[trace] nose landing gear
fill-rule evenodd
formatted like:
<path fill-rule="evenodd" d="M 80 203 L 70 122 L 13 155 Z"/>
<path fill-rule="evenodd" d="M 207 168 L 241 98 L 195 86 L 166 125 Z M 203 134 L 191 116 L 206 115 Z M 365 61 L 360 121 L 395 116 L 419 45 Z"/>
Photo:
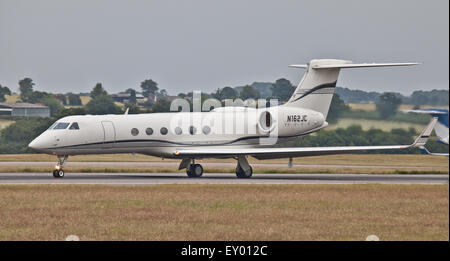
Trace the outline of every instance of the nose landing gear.
<path fill-rule="evenodd" d="M 68 156 L 66 155 L 63 157 L 58 156 L 58 162 L 55 167 L 55 170 L 53 172 L 53 176 L 56 178 L 63 178 L 65 173 L 64 172 L 63 168 L 66 162 L 67 162 Z"/>

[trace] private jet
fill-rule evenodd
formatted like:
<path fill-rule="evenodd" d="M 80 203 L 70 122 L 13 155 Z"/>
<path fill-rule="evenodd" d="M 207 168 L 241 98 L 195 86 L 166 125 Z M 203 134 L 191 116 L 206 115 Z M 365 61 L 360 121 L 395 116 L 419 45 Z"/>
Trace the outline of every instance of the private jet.
<path fill-rule="evenodd" d="M 415 113 L 428 114 L 438 119 L 436 124 L 434 130 L 438 138 L 437 141 L 445 145 L 449 146 L 449 113 L 448 109 L 432 108 L 424 109 L 403 110 L 403 112 L 411 113 Z M 423 154 L 441 156 L 449 156 L 449 153 L 437 153 L 428 151 L 424 146 L 418 147 Z"/>
<path fill-rule="evenodd" d="M 289 163 L 295 157 L 352 153 L 374 150 L 400 150 L 423 146 L 426 142 L 437 121 L 435 116 L 414 142 L 408 145 L 326 147 L 274 147 L 278 143 L 319 131 L 327 126 L 327 116 L 340 70 L 347 68 L 354 68 L 414 65 L 418 63 L 381 63 L 359 64 L 344 60 L 328 59 L 315 59 L 306 64 L 290 66 L 296 68 L 307 69 L 298 86 L 288 101 L 280 105 L 264 107 L 219 107 L 207 112 L 193 111 L 141 114 L 68 116 L 58 120 L 30 143 L 29 147 L 37 151 L 57 156 L 58 161 L 53 172 L 55 179 L 64 177 L 64 167 L 70 155 L 94 154 L 135 153 L 168 158 L 180 159 L 179 170 L 185 169 L 188 176 L 192 178 L 202 177 L 203 167 L 194 160 L 208 158 L 232 158 L 237 160 L 236 174 L 237 178 L 251 178 L 253 171 L 247 160 L 249 156 L 262 160 L 266 159 L 289 158 Z"/>

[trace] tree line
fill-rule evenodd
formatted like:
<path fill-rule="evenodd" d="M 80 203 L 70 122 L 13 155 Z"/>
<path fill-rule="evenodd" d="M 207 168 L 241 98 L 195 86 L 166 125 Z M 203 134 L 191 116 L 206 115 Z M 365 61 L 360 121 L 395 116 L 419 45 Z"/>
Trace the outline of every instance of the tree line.
<path fill-rule="evenodd" d="M 449 90 L 435 90 L 437 89 L 429 91 L 415 91 L 409 96 L 405 96 L 399 93 L 392 92 L 391 94 L 395 96 L 402 101 L 403 104 L 407 104 L 419 106 L 421 105 L 444 106 L 448 106 L 449 102 Z M 376 103 L 377 101 L 383 93 L 375 92 L 368 92 L 360 90 L 352 90 L 348 88 L 336 87 L 336 93 L 340 95 L 343 100 L 347 103 Z"/>

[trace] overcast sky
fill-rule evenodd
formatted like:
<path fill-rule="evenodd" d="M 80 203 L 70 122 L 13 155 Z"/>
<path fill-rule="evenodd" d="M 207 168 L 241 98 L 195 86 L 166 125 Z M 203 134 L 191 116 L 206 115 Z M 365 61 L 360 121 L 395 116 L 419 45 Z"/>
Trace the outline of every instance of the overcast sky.
<path fill-rule="evenodd" d="M 52 92 L 89 92 L 97 82 L 101 82 L 108 92 L 113 93 L 132 88 L 139 90 L 140 81 L 151 78 L 171 94 L 196 90 L 211 92 L 220 87 L 245 85 L 257 81 L 272 81 L 284 77 L 297 85 L 303 73 L 302 69 L 291 69 L 286 66 L 295 63 L 305 63 L 314 58 L 330 58 L 347 59 L 356 62 L 420 62 L 424 64 L 413 67 L 347 69 L 341 72 L 338 85 L 368 91 L 393 91 L 409 94 L 415 90 L 449 89 L 449 0 L 414 0 L 340 1 L 237 0 L 215 1 L 208 0 L 176 1 L 165 0 L 149 1 L 76 0 L 72 1 L 50 0 L 28 1 L 0 0 L 0 84 L 7 86 L 14 91 L 18 91 L 18 80 L 28 76 L 33 79 L 37 90 Z"/>

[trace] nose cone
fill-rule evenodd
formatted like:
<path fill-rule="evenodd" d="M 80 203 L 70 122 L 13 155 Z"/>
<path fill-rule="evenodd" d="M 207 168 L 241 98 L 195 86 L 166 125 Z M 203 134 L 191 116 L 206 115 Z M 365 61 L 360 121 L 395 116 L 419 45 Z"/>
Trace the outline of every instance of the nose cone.
<path fill-rule="evenodd" d="M 44 138 L 43 139 L 42 135 L 40 136 L 39 136 L 29 143 L 28 147 L 29 147 L 38 151 L 42 151 L 48 145 Z"/>

